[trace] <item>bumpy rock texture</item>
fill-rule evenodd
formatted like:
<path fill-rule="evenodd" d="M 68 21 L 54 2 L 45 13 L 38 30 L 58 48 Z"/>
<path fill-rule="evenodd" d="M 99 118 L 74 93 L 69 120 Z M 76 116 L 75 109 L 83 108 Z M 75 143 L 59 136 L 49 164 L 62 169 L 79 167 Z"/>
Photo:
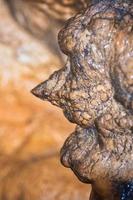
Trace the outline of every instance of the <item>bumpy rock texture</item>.
<path fill-rule="evenodd" d="M 74 133 L 66 141 L 61 151 L 61 160 L 65 167 L 70 167 L 80 180 L 83 182 L 92 184 L 92 191 L 91 200 L 115 200 L 124 199 L 119 189 L 121 184 L 130 182 L 133 178 L 133 149 L 132 145 L 133 141 L 133 56 L 133 4 L 131 0 L 104 0 L 102 1 L 94 1 L 89 4 L 86 10 L 78 14 L 74 17 L 67 21 L 66 26 L 59 32 L 59 42 L 61 50 L 68 56 L 67 64 L 63 68 L 51 75 L 49 79 L 32 90 L 33 94 L 42 99 L 50 101 L 53 104 L 62 108 L 69 121 L 78 125 Z M 130 198 L 133 199 L 133 192 Z"/>
<path fill-rule="evenodd" d="M 71 200 L 69 199 L 78 200 L 87 200 L 89 195 L 87 186 L 75 180 L 71 171 L 63 168 L 59 162 L 58 152 L 64 140 L 73 129 L 75 125 L 69 123 L 63 116 L 59 109 L 49 104 L 36 99 L 29 91 L 38 83 L 48 78 L 50 74 L 59 69 L 61 62 L 58 56 L 53 53 L 52 48 L 47 46 L 47 35 L 44 30 L 44 37 L 43 42 L 41 42 L 17 23 L 12 16 L 8 7 L 5 3 L 5 0 L 0 0 L 0 82 L 0 200 L 56 200 Z M 28 1 L 27 0 L 23 5 L 19 14 L 21 15 L 21 11 L 25 11 L 28 20 L 30 20 L 29 15 L 29 10 L 24 10 Z M 55 37 L 53 32 L 53 38 L 50 30 L 48 30 L 49 36 L 53 42 Z M 38 20 L 43 18 L 37 12 Z M 30 17 L 35 14 L 30 10 Z M 48 26 L 49 21 L 45 21 L 45 25 Z M 54 29 L 56 26 L 56 22 L 52 27 Z M 20 0 L 16 0 L 16 4 L 20 2 Z M 54 45 L 52 46 L 56 49 Z"/>

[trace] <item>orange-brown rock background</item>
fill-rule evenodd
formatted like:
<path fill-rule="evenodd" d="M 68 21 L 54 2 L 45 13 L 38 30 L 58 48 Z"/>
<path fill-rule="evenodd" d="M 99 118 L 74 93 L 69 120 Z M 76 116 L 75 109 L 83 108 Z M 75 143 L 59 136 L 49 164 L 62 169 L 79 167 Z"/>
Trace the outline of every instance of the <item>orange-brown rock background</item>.
<path fill-rule="evenodd" d="M 59 56 L 55 55 L 45 43 L 47 39 L 44 34 L 44 42 L 41 42 L 26 31 L 14 20 L 4 2 L 0 0 L 0 199 L 3 200 L 55 200 L 87 200 L 89 197 L 89 187 L 80 183 L 69 169 L 65 169 L 60 163 L 59 158 L 59 151 L 65 139 L 73 130 L 75 126 L 69 123 L 64 117 L 61 111 L 57 108 L 46 102 L 43 102 L 33 96 L 30 92 L 31 89 L 39 83 L 47 78 L 55 70 L 62 66 Z"/>

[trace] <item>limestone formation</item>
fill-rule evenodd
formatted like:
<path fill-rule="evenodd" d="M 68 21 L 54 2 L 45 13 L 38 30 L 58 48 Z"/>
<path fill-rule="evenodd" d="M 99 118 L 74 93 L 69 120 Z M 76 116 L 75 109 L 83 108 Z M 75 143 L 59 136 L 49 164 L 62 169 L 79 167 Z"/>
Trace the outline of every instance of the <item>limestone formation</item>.
<path fill-rule="evenodd" d="M 61 160 L 65 167 L 70 167 L 79 179 L 83 182 L 92 184 L 92 189 L 91 200 L 133 200 L 133 153 L 133 89 L 133 4 L 131 0 L 104 0 L 102 1 L 94 1 L 90 2 L 86 9 L 81 11 L 80 13 L 68 20 L 64 27 L 59 34 L 59 42 L 62 52 L 68 56 L 68 59 L 65 67 L 51 75 L 49 79 L 42 83 L 32 90 L 32 93 L 41 99 L 50 101 L 54 105 L 61 107 L 65 115 L 69 121 L 78 125 L 75 131 L 66 141 L 61 151 Z"/>

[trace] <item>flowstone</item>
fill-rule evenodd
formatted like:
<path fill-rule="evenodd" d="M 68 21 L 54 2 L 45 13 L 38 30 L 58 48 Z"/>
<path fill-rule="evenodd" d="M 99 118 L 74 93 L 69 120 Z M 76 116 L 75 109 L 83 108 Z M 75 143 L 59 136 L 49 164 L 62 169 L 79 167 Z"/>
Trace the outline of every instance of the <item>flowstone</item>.
<path fill-rule="evenodd" d="M 70 122 L 78 124 L 76 130 L 66 141 L 61 151 L 61 161 L 64 166 L 71 168 L 78 178 L 85 183 L 92 184 L 92 193 L 90 199 L 93 200 L 133 200 L 133 110 L 133 2 L 130 0 L 105 0 L 101 1 L 93 1 L 89 3 L 86 9 L 69 20 L 59 34 L 59 42 L 61 50 L 69 57 L 65 67 L 51 75 L 49 79 L 42 83 L 32 90 L 33 94 L 41 99 L 50 101 L 53 104 L 62 108 L 65 115 Z"/>

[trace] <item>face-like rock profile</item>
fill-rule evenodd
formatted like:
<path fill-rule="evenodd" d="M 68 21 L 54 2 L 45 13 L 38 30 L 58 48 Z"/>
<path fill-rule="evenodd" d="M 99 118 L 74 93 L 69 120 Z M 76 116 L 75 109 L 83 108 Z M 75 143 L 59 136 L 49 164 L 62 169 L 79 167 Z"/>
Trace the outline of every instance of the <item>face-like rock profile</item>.
<path fill-rule="evenodd" d="M 103 116 L 113 112 L 113 117 L 115 113 L 125 112 L 127 114 L 128 110 L 133 111 L 133 101 L 132 97 L 133 87 L 133 40 L 132 27 L 133 19 L 131 14 L 132 12 L 132 7 L 128 7 L 130 3 L 124 3 L 120 6 L 117 2 L 116 4 L 109 1 L 104 1 L 90 7 L 84 12 L 69 20 L 59 34 L 59 43 L 62 51 L 68 56 L 68 60 L 66 66 L 52 75 L 49 79 L 35 88 L 32 92 L 37 96 L 44 100 L 48 100 L 52 103 L 62 108 L 66 116 L 70 121 L 82 126 L 87 127 L 92 125 Z M 117 103 L 119 101 L 122 106 Z M 124 117 L 122 113 L 122 118 Z"/>
<path fill-rule="evenodd" d="M 62 108 L 68 120 L 78 125 L 78 129 L 68 138 L 61 151 L 61 160 L 64 165 L 71 168 L 81 181 L 92 184 L 93 190 L 92 200 L 119 200 L 121 196 L 118 191 L 118 185 L 133 180 L 132 170 L 133 156 L 133 147 L 132 149 L 133 133 L 133 4 L 131 0 L 104 0 L 102 1 L 94 1 L 89 5 L 87 9 L 69 20 L 59 34 L 59 42 L 61 50 L 69 57 L 65 67 L 56 72 L 46 81 L 42 83 L 32 90 L 32 93 L 41 99 L 50 101 L 53 104 Z"/>

